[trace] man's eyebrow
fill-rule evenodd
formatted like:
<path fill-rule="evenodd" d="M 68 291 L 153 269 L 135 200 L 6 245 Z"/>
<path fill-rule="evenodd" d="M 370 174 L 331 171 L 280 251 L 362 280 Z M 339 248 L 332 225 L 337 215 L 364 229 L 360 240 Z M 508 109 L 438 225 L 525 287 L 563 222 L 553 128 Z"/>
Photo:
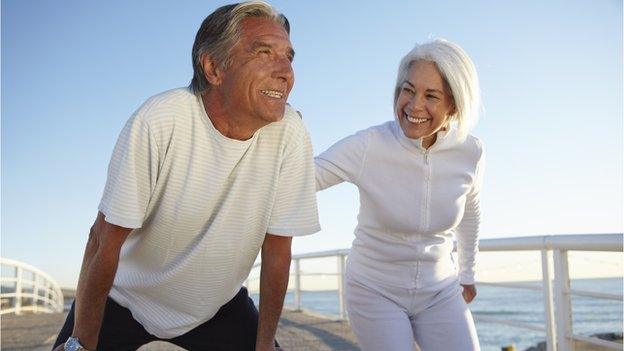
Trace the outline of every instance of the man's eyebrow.
<path fill-rule="evenodd" d="M 252 43 L 251 48 L 253 50 L 255 50 L 263 48 L 271 49 L 274 47 L 270 44 L 265 42 L 260 41 L 256 41 Z M 292 48 L 288 48 L 288 53 L 291 59 L 294 59 L 295 53 L 294 49 Z"/>
<path fill-rule="evenodd" d="M 408 80 L 404 80 L 403 83 L 404 84 L 408 84 L 410 87 L 415 88 L 414 84 L 413 84 L 409 81 Z"/>
<path fill-rule="evenodd" d="M 259 48 L 271 48 L 273 47 L 269 44 L 268 43 L 259 41 L 256 41 L 252 43 L 252 49 L 255 50 Z"/>

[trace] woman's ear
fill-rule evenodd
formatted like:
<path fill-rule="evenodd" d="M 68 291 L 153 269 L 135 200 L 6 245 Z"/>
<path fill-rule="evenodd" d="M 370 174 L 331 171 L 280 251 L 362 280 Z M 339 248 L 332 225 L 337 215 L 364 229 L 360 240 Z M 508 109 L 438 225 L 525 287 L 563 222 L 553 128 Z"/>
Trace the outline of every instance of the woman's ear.
<path fill-rule="evenodd" d="M 451 108 L 449 112 L 449 116 L 455 116 L 457 113 L 457 109 L 454 101 L 452 101 L 451 104 Z"/>
<path fill-rule="evenodd" d="M 204 74 L 207 81 L 213 86 L 217 86 L 221 84 L 221 80 L 222 70 L 218 64 L 208 55 L 205 53 L 201 59 L 201 63 Z"/>

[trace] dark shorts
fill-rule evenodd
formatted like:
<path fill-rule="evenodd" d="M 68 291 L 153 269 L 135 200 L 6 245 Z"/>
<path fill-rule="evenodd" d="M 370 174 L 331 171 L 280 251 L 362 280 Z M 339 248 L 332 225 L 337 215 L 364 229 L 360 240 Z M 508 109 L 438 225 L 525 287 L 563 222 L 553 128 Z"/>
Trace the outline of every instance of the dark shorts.
<path fill-rule="evenodd" d="M 243 287 L 232 300 L 222 306 L 213 318 L 184 334 L 171 339 L 161 339 L 147 332 L 142 325 L 133 318 L 130 311 L 117 303 L 109 297 L 106 304 L 97 347 L 97 351 L 115 351 L 134 350 L 152 341 L 166 341 L 188 350 L 241 351 L 254 350 L 258 323 L 258 312 L 245 287 Z M 53 348 L 65 342 L 72 333 L 74 322 L 74 303 L 55 343 Z"/>

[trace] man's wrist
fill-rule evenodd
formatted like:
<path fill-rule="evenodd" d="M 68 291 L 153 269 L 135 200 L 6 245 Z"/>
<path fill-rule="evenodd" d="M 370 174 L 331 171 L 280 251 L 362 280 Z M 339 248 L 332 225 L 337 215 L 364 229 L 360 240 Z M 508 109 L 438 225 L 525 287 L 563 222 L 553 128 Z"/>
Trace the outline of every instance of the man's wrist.
<path fill-rule="evenodd" d="M 74 336 L 70 336 L 67 340 L 64 345 L 64 350 L 67 351 L 90 351 L 90 349 L 88 349 L 84 346 L 82 344 L 78 338 Z"/>

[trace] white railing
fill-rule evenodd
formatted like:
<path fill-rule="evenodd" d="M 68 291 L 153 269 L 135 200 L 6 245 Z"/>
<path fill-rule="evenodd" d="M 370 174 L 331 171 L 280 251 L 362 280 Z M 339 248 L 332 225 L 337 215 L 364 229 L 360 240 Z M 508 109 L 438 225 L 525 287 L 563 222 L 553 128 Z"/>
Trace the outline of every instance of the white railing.
<path fill-rule="evenodd" d="M 574 351 L 573 340 L 622 351 L 622 344 L 585 336 L 573 334 L 572 319 L 571 296 L 579 296 L 620 301 L 624 298 L 621 294 L 611 294 L 571 289 L 568 265 L 568 251 L 588 251 L 623 252 L 623 235 L 617 234 L 555 235 L 493 239 L 480 239 L 479 250 L 485 252 L 516 251 L 541 251 L 542 286 L 519 283 L 493 283 L 477 282 L 477 285 L 485 285 L 542 291 L 546 325 L 541 327 L 519 321 L 483 316 L 477 316 L 479 322 L 495 323 L 545 332 L 548 351 Z M 301 260 L 321 258 L 336 257 L 337 273 L 333 274 L 322 273 L 321 275 L 336 275 L 338 279 L 340 319 L 347 319 L 344 298 L 344 281 L 343 277 L 346 257 L 349 253 L 349 249 L 343 249 L 295 255 L 292 256 L 291 275 L 294 280 L 294 308 L 301 311 L 301 276 L 308 276 L 313 274 L 300 272 Z M 259 267 L 261 263 L 257 263 L 254 268 Z"/>
<path fill-rule="evenodd" d="M 59 286 L 55 280 L 44 272 L 36 268 L 25 263 L 10 259 L 4 258 L 0 258 L 2 274 L 0 278 L 0 285 L 1 289 L 0 296 L 1 305 L 0 310 L 0 315 L 11 313 L 20 314 L 23 312 L 44 313 L 62 312 L 64 308 L 63 294 Z"/>

